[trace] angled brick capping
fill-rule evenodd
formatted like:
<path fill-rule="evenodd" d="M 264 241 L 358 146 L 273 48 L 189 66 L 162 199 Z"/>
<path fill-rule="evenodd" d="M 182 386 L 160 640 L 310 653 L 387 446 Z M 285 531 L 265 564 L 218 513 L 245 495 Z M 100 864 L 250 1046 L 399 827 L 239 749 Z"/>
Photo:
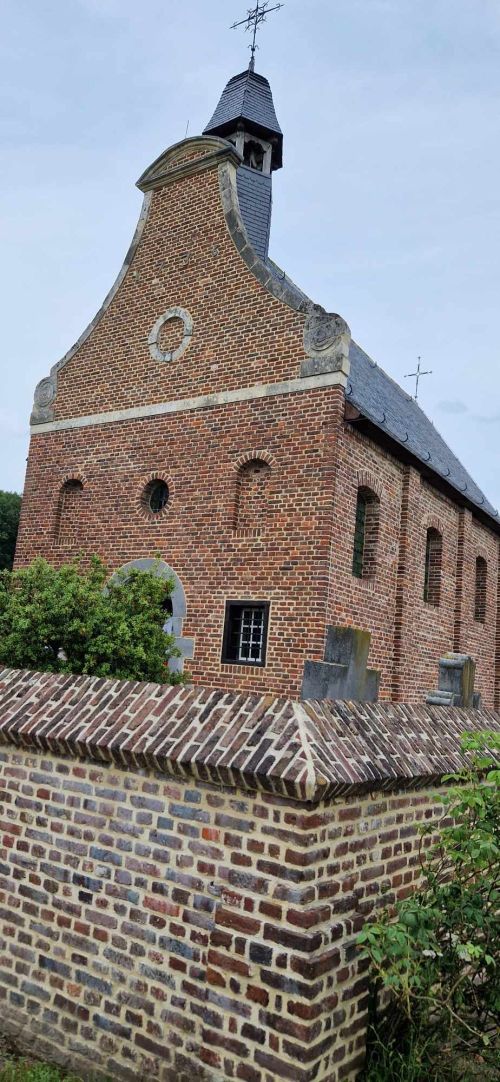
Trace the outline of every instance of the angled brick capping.
<path fill-rule="evenodd" d="M 459 738 L 463 729 L 500 728 L 497 714 L 443 707 L 289 701 L 263 696 L 0 670 L 0 1025 L 24 1047 L 90 1075 L 119 1079 L 157 1079 L 161 1082 L 273 1082 L 277 1079 L 326 1082 L 355 1079 L 363 1058 L 367 1001 L 365 977 L 354 947 L 356 933 L 377 907 L 411 890 L 418 875 L 417 824 L 438 814 L 433 797 L 442 775 L 460 766 Z"/>

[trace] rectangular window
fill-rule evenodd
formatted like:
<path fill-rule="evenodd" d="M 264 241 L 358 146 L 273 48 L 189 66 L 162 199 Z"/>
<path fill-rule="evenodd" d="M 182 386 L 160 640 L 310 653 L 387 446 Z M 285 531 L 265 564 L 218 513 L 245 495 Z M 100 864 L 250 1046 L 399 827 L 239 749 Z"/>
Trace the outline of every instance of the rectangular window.
<path fill-rule="evenodd" d="M 353 575 L 359 578 L 363 578 L 364 549 L 365 543 L 366 513 L 367 505 L 363 493 L 358 493 L 356 508 L 352 571 Z"/>
<path fill-rule="evenodd" d="M 424 584 L 424 599 L 425 603 L 435 606 L 439 606 L 440 602 L 442 562 L 442 536 L 435 528 L 429 528 L 427 531 L 425 561 Z"/>
<path fill-rule="evenodd" d="M 269 613 L 269 602 L 239 601 L 227 601 L 226 606 L 222 659 L 223 663 L 259 666 L 264 666 L 266 661 L 267 636 Z"/>

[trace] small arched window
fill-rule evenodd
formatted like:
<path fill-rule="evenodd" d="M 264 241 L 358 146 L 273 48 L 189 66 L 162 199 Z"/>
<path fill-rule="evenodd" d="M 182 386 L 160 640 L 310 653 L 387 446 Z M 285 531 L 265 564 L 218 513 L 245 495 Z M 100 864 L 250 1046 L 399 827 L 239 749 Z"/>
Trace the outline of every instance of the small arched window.
<path fill-rule="evenodd" d="M 82 481 L 76 478 L 65 480 L 60 492 L 56 526 L 56 543 L 65 547 L 69 547 L 79 542 L 81 530 L 81 510 L 84 488 Z"/>
<path fill-rule="evenodd" d="M 436 529 L 431 527 L 427 530 L 426 543 L 424 584 L 424 600 L 428 605 L 439 606 L 440 602 L 441 585 L 442 563 L 442 534 Z"/>
<path fill-rule="evenodd" d="M 238 472 L 237 483 L 235 529 L 245 531 L 260 532 L 266 527 L 269 510 L 269 488 L 271 476 L 271 467 L 262 459 L 254 458 L 242 465 Z"/>
<path fill-rule="evenodd" d="M 366 486 L 358 488 L 356 507 L 352 566 L 353 576 L 360 578 L 366 578 L 375 576 L 379 526 L 380 500 L 374 491 Z"/>
<path fill-rule="evenodd" d="M 265 153 L 264 148 L 261 143 L 256 140 L 247 139 L 249 140 L 245 140 L 243 153 L 244 159 L 244 164 L 257 171 L 263 172 L 264 168 L 264 161 Z"/>
<path fill-rule="evenodd" d="M 475 581 L 475 593 L 474 616 L 475 620 L 484 624 L 486 619 L 487 585 L 487 561 L 479 555 L 476 560 Z"/>

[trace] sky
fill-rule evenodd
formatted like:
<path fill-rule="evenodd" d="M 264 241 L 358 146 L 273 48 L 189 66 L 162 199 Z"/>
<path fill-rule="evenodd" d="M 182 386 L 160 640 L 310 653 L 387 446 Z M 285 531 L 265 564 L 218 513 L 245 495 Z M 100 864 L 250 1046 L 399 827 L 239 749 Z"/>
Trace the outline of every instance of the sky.
<path fill-rule="evenodd" d="M 422 367 L 433 371 L 421 381 L 420 404 L 494 505 L 500 507 L 500 337 L 498 333 L 500 269 L 500 0 L 287 0 L 282 10 L 269 17 L 261 32 L 256 69 L 269 78 L 284 139 L 284 168 L 274 176 L 274 202 L 270 254 L 314 301 L 346 318 L 354 337 L 389 374 L 412 393 L 415 383 L 404 378 L 422 356 Z M 98 308 L 120 269 L 140 212 L 141 196 L 134 182 L 166 146 L 203 130 L 228 79 L 248 65 L 248 35 L 229 26 L 246 14 L 246 0 L 0 0 L 0 312 L 1 318 L 0 489 L 22 491 L 34 386 L 79 336 Z"/>

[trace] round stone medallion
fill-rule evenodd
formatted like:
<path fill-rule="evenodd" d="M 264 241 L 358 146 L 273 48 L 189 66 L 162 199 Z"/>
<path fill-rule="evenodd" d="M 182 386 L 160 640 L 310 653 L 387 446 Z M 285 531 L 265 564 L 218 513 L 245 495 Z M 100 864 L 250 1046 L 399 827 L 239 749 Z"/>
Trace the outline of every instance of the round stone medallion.
<path fill-rule="evenodd" d="M 34 397 L 36 406 L 40 408 L 46 408 L 51 404 L 55 396 L 55 389 L 53 381 L 50 377 L 42 379 L 36 388 Z"/>
<path fill-rule="evenodd" d="M 179 359 L 188 347 L 190 343 L 193 330 L 193 319 L 188 311 L 180 307 L 172 307 L 159 318 L 154 325 L 148 339 L 149 350 L 152 357 L 155 361 L 170 362 Z M 178 347 L 172 350 L 162 350 L 160 347 L 160 337 L 162 330 L 166 324 L 173 320 L 179 320 L 183 323 L 184 333 L 182 339 Z"/>

